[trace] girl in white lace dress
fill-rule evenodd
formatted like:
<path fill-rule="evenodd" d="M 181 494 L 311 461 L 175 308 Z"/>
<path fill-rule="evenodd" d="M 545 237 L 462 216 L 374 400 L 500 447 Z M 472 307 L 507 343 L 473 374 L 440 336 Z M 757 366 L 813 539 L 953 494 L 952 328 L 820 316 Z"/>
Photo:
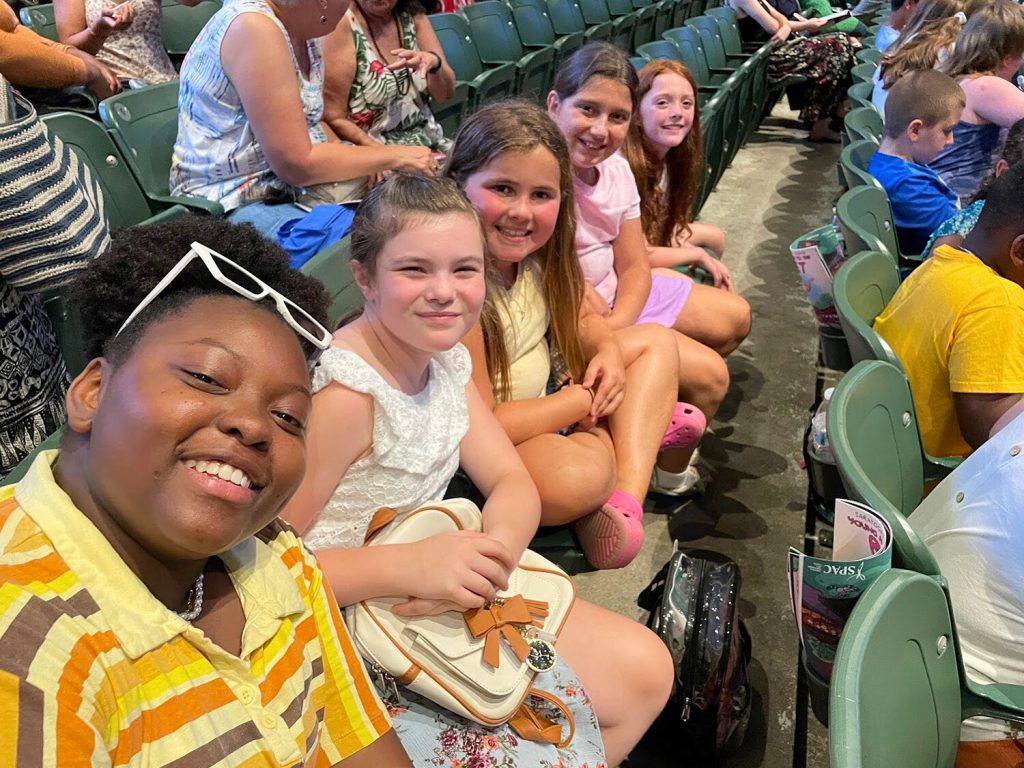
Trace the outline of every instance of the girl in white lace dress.
<path fill-rule="evenodd" d="M 366 301 L 363 316 L 336 332 L 334 346 L 325 353 L 314 377 L 314 407 L 307 434 L 308 465 L 305 480 L 284 514 L 314 547 L 341 606 L 384 595 L 409 597 L 394 610 L 410 616 L 479 607 L 495 596 L 536 531 L 541 509 L 537 491 L 511 443 L 470 380 L 469 355 L 459 341 L 478 319 L 485 296 L 483 237 L 476 213 L 450 180 L 394 175 L 373 189 L 361 206 L 352 228 L 353 273 Z M 461 719 L 401 689 L 391 713 L 404 746 L 417 766 L 604 766 L 621 762 L 663 707 L 672 685 L 672 664 L 663 643 L 642 625 L 578 599 L 558 640 L 559 665 L 536 681 L 566 701 L 575 716 L 576 735 L 566 749 L 520 740 L 507 728 L 488 729 Z M 374 510 L 386 505 L 403 514 L 424 503 L 440 498 L 459 464 L 488 499 L 483 508 L 483 532 L 439 535 L 415 544 L 364 548 L 360 546 Z"/>

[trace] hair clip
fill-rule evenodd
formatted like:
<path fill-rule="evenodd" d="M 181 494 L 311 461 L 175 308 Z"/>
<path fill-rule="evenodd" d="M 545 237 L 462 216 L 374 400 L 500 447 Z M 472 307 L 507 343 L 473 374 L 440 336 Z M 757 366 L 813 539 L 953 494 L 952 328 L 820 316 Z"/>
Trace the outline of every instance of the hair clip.
<path fill-rule="evenodd" d="M 953 18 L 954 18 L 958 21 L 961 26 L 967 23 L 967 17 L 963 11 L 959 11 L 954 14 Z"/>

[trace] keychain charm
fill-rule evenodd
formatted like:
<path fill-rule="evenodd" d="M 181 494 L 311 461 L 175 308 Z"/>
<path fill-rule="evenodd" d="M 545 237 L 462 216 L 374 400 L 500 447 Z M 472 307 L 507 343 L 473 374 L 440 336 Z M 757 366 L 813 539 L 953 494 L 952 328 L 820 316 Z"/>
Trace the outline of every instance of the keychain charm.
<path fill-rule="evenodd" d="M 527 667 L 533 671 L 538 673 L 550 671 L 555 665 L 557 658 L 557 654 L 552 643 L 538 637 L 527 638 L 530 649 L 530 651 L 525 661 Z"/>

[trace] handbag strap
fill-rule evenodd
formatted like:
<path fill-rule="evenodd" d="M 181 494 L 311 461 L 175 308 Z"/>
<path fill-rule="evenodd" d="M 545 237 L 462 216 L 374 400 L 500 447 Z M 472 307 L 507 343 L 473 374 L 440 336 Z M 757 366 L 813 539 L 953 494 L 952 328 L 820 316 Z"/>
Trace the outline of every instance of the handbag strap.
<path fill-rule="evenodd" d="M 526 740 L 549 743 L 560 749 L 570 744 L 574 736 L 575 728 L 574 716 L 562 700 L 549 692 L 534 688 L 528 692 L 526 699 L 508 721 L 508 725 L 522 738 Z M 568 728 L 568 736 L 561 738 L 562 726 L 537 712 L 526 703 L 530 697 L 540 698 L 555 706 L 565 717 Z"/>

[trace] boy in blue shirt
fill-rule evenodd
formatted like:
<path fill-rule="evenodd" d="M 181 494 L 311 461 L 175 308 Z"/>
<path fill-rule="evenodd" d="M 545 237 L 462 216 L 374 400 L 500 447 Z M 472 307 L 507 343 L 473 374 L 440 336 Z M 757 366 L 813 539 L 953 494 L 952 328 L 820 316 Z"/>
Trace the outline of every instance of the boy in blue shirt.
<path fill-rule="evenodd" d="M 949 76 L 934 70 L 917 70 L 904 75 L 890 88 L 885 110 L 885 132 L 878 151 L 871 159 L 868 170 L 887 192 L 892 209 L 899 248 L 904 254 L 913 255 L 921 253 L 932 232 L 958 210 L 958 197 L 927 164 L 953 141 L 953 131 L 965 106 L 965 96 L 959 85 Z"/>

